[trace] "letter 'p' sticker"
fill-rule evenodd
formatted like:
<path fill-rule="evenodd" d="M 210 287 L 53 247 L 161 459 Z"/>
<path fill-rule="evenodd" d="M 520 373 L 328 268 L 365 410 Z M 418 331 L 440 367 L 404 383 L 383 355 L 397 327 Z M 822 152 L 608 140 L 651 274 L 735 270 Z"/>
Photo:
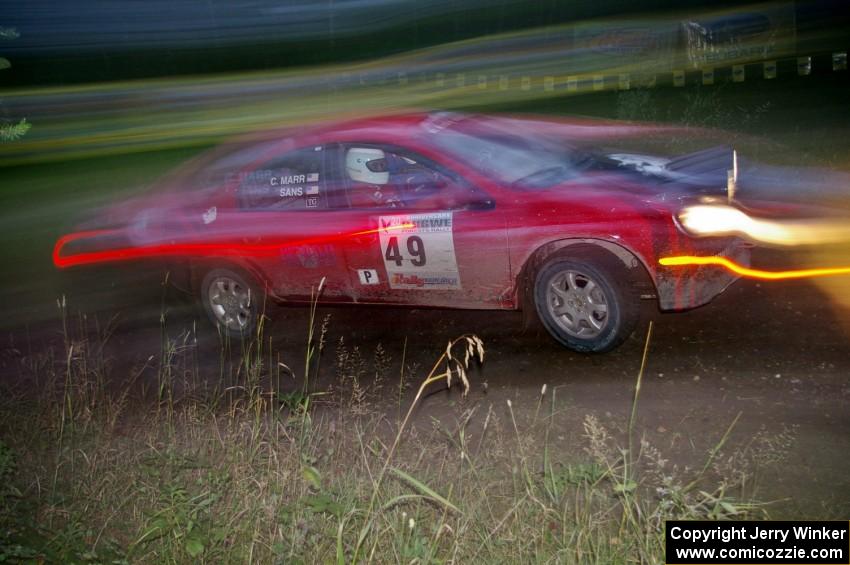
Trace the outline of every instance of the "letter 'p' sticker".
<path fill-rule="evenodd" d="M 373 269 L 358 269 L 358 273 L 359 279 L 361 284 L 366 285 L 376 285 L 380 282 L 377 270 Z"/>

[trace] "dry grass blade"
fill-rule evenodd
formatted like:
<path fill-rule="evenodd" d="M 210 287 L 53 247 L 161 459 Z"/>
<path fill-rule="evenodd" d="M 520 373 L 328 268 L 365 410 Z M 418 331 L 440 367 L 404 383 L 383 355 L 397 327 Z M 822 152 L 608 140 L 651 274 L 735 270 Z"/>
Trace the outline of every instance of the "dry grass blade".
<path fill-rule="evenodd" d="M 451 383 L 451 371 L 450 364 L 453 360 L 457 365 L 461 364 L 453 356 L 453 349 L 458 343 L 474 344 L 479 355 L 479 359 L 483 359 L 483 342 L 476 336 L 464 335 L 448 343 L 445 352 L 438 358 L 431 371 L 421 384 L 414 399 L 399 428 L 395 438 L 388 452 L 383 465 L 374 483 L 372 494 L 364 522 L 364 526 L 354 552 L 353 561 L 357 561 L 360 550 L 373 520 L 373 513 L 384 478 L 401 439 L 402 435 L 413 412 L 427 387 L 431 384 L 445 378 L 449 387 Z M 465 375 L 461 379 L 464 385 L 464 395 L 469 391 L 469 383 Z M 439 368 L 445 361 L 447 370 L 442 373 L 437 372 Z"/>
<path fill-rule="evenodd" d="M 439 504 L 448 509 L 461 515 L 462 513 L 459 508 L 444 497 L 419 480 L 397 468 L 393 467 L 391 471 L 394 475 L 415 488 L 423 494 L 428 499 Z"/>

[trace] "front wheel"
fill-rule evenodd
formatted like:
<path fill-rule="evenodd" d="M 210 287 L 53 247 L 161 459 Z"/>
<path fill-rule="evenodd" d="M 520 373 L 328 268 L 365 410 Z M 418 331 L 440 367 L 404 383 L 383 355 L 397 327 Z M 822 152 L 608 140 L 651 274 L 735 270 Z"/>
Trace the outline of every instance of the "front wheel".
<path fill-rule="evenodd" d="M 244 339 L 250 337 L 256 329 L 260 312 L 262 297 L 248 276 L 233 270 L 224 268 L 218 268 L 212 270 L 205 275 L 201 285 L 201 298 L 204 309 L 212 323 L 218 327 L 222 333 L 230 337 Z"/>
<path fill-rule="evenodd" d="M 612 350 L 625 341 L 632 333 L 637 323 L 639 310 L 637 297 L 629 289 L 627 272 L 612 261 L 561 258 L 550 261 L 536 275 L 534 289 L 534 302 L 539 317 L 549 333 L 561 344 L 576 351 L 599 353 Z"/>

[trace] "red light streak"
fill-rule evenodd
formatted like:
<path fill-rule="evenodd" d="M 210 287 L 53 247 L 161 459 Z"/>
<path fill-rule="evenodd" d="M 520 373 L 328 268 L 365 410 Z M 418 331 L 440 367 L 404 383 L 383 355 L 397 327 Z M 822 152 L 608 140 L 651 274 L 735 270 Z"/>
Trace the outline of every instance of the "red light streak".
<path fill-rule="evenodd" d="M 673 257 L 660 258 L 659 263 L 666 266 L 707 265 L 714 265 L 721 266 L 732 272 L 745 277 L 767 280 L 795 279 L 850 274 L 850 267 L 819 268 L 778 271 L 768 271 L 741 266 L 727 258 L 716 256 L 677 256 Z"/>
<path fill-rule="evenodd" d="M 58 268 L 65 268 L 73 266 L 156 257 L 171 256 L 218 257 L 237 256 L 262 257 L 274 256 L 285 248 L 331 242 L 386 231 L 405 229 L 415 227 L 415 223 L 408 222 L 400 224 L 353 232 L 291 241 L 280 241 L 269 243 L 237 243 L 213 242 L 160 244 L 81 253 L 63 257 L 61 252 L 63 247 L 71 242 L 83 239 L 114 234 L 120 234 L 122 230 L 101 230 L 77 232 L 63 236 L 58 239 L 53 252 L 53 263 Z"/>

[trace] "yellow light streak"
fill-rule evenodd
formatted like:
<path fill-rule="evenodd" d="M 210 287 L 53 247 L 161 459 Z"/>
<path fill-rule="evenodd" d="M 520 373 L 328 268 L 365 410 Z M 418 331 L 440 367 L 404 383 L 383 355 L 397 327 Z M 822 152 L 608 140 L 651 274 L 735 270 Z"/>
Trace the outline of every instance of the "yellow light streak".
<path fill-rule="evenodd" d="M 659 259 L 659 264 L 666 266 L 675 266 L 714 265 L 721 266 L 734 273 L 746 277 L 767 280 L 777 280 L 832 276 L 846 274 L 850 274 L 850 267 L 834 267 L 776 271 L 770 271 L 750 268 L 738 264 L 727 258 L 718 256 L 673 256 Z"/>

